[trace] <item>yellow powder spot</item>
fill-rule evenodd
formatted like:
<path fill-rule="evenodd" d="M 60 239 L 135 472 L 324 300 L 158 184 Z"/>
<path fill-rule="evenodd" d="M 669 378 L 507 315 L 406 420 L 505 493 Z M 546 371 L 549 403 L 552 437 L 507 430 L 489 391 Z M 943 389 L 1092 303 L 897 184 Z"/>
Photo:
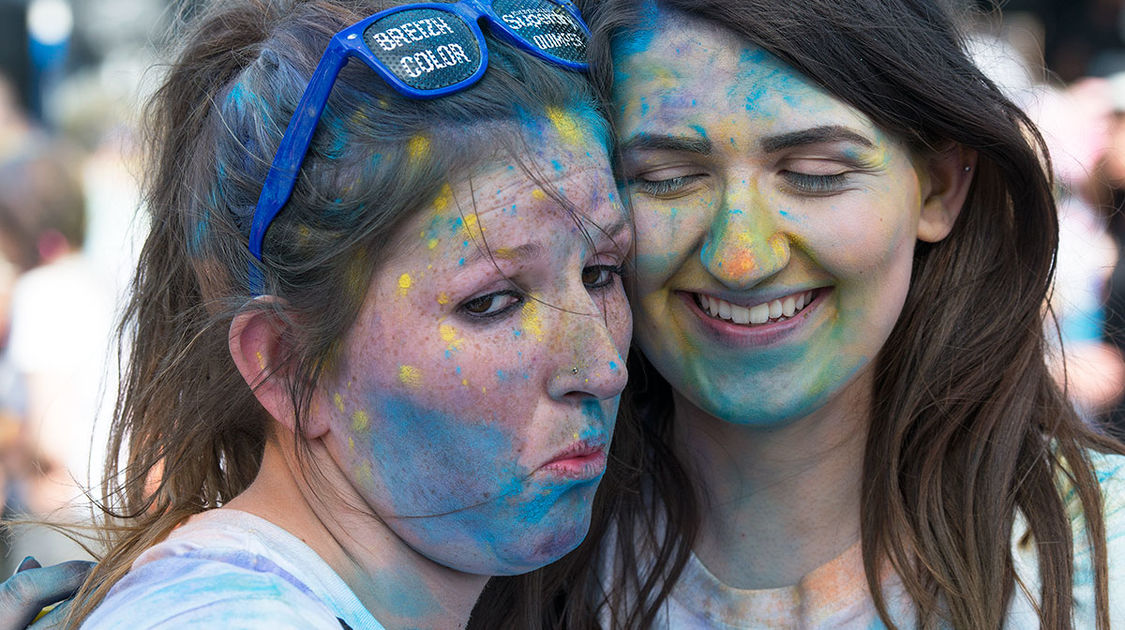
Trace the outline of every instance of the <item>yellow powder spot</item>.
<path fill-rule="evenodd" d="M 367 413 L 361 410 L 357 410 L 352 416 L 352 426 L 355 431 L 363 431 L 368 427 L 369 419 Z M 351 440 L 349 437 L 349 443 Z"/>
<path fill-rule="evenodd" d="M 779 233 L 770 237 L 769 244 L 776 261 L 783 261 L 788 259 L 789 253 L 787 237 Z"/>
<path fill-rule="evenodd" d="M 305 248 L 308 246 L 311 235 L 311 229 L 306 225 L 301 224 L 298 228 L 298 244 L 301 249 Z"/>
<path fill-rule="evenodd" d="M 366 461 L 356 466 L 355 473 L 358 481 L 362 483 L 370 484 L 374 482 L 374 476 L 373 478 L 371 463 Z"/>
<path fill-rule="evenodd" d="M 453 193 L 449 184 L 444 184 L 433 203 L 433 207 L 439 212 L 448 209 L 453 200 Z"/>
<path fill-rule="evenodd" d="M 575 145 L 583 143 L 585 138 L 580 125 L 573 115 L 557 107 L 548 107 L 546 113 L 548 118 L 563 141 L 570 144 Z"/>
<path fill-rule="evenodd" d="M 468 387 L 468 383 L 467 379 L 463 379 L 462 381 L 462 385 L 466 387 Z"/>
<path fill-rule="evenodd" d="M 355 450 L 355 446 L 354 439 L 350 437 L 348 439 L 348 446 L 349 450 L 353 451 Z"/>
<path fill-rule="evenodd" d="M 478 225 L 478 218 L 476 214 L 468 214 L 463 217 L 463 230 L 470 240 L 476 240 L 482 237 L 482 233 L 485 231 L 483 227 Z"/>
<path fill-rule="evenodd" d="M 416 163 L 428 157 L 431 143 L 429 139 L 423 135 L 416 135 L 409 140 L 407 147 L 410 162 Z"/>
<path fill-rule="evenodd" d="M 525 332 L 535 337 L 538 341 L 542 341 L 543 336 L 542 321 L 538 311 L 538 302 L 533 299 L 529 299 L 524 305 L 521 312 L 522 325 Z"/>
<path fill-rule="evenodd" d="M 264 356 L 261 352 L 257 352 L 256 355 L 260 369 L 265 370 L 267 366 Z"/>
<path fill-rule="evenodd" d="M 439 239 L 435 238 L 430 238 L 427 244 L 428 249 L 432 250 L 436 248 L 439 242 Z"/>
<path fill-rule="evenodd" d="M 412 387 L 418 387 L 421 383 L 421 372 L 417 367 L 406 365 L 401 365 L 399 369 L 399 377 L 401 382 L 406 385 Z"/>
<path fill-rule="evenodd" d="M 481 389 L 482 393 L 487 393 L 487 391 L 486 387 L 483 387 L 483 385 Z"/>
<path fill-rule="evenodd" d="M 450 298 L 447 293 L 441 292 L 437 298 L 437 302 L 442 305 L 446 305 L 450 302 Z"/>
<path fill-rule="evenodd" d="M 443 340 L 444 341 L 449 344 L 447 349 L 452 351 L 461 349 L 463 340 L 457 338 L 457 330 L 452 326 L 444 324 L 439 326 L 439 332 Z"/>
<path fill-rule="evenodd" d="M 541 201 L 546 199 L 547 197 L 546 193 L 540 188 L 536 188 L 532 193 L 533 199 Z"/>
<path fill-rule="evenodd" d="M 337 393 L 333 395 L 333 402 L 337 409 L 341 412 L 345 412 L 345 407 L 343 398 L 341 394 Z"/>
<path fill-rule="evenodd" d="M 409 273 L 404 273 L 399 277 L 398 282 L 399 294 L 403 296 L 407 295 L 412 285 L 412 279 Z"/>

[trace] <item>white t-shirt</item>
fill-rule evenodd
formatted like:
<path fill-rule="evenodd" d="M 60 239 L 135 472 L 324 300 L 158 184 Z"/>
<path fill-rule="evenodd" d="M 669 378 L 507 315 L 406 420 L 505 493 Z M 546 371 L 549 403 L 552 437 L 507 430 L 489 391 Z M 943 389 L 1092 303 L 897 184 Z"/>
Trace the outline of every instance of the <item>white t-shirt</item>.
<path fill-rule="evenodd" d="M 736 629 L 875 630 L 885 628 L 875 609 L 864 572 L 860 546 L 857 542 L 835 559 L 805 575 L 795 586 L 760 590 L 736 589 L 721 583 L 693 554 L 661 611 L 654 629 Z M 1110 616 L 1113 627 L 1125 627 L 1125 456 L 1090 454 L 1104 495 L 1108 563 Z M 1085 536 L 1085 523 L 1074 488 L 1063 478 L 1058 482 L 1070 516 L 1075 547 L 1074 564 L 1074 628 L 1082 630 L 1096 628 L 1092 551 Z M 1016 573 L 1036 598 L 1041 591 L 1035 544 L 1018 544 L 1030 528 L 1018 512 L 1012 531 L 1012 546 Z M 904 630 L 915 628 L 915 610 L 898 577 L 888 568 L 884 573 L 882 589 L 891 618 Z M 1004 627 L 1009 629 L 1038 628 L 1038 620 L 1030 600 L 1017 585 Z M 608 545 L 603 575 L 614 575 L 607 564 L 615 559 L 613 545 Z M 608 611 L 602 615 L 603 627 L 610 628 Z"/>
<path fill-rule="evenodd" d="M 133 630 L 184 628 L 215 629 L 267 628 L 271 630 L 384 630 L 339 576 L 307 545 L 275 524 L 245 512 L 221 508 L 198 514 L 176 529 L 164 541 L 145 551 L 134 563 L 129 573 L 113 587 L 109 595 L 81 626 L 85 630 L 126 628 Z"/>

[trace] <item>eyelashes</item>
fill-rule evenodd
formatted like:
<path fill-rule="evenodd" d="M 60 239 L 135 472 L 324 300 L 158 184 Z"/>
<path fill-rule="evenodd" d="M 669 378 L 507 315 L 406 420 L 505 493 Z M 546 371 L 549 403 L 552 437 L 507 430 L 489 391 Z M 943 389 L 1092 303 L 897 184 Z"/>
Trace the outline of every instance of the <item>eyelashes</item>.
<path fill-rule="evenodd" d="M 787 185 L 797 193 L 819 196 L 841 191 L 847 187 L 849 171 L 830 174 L 812 174 L 786 170 L 779 173 Z M 638 177 L 630 180 L 629 184 L 635 190 L 659 198 L 673 198 L 688 191 L 691 185 L 706 175 L 686 175 L 666 179 L 650 180 Z"/>
<path fill-rule="evenodd" d="M 478 322 L 499 321 L 522 307 L 528 299 L 526 293 L 517 289 L 506 289 L 471 298 L 458 306 L 457 310 L 467 318 Z M 611 265 L 601 264 L 584 267 L 582 271 L 582 282 L 591 293 L 607 289 L 615 285 L 617 280 L 624 272 L 623 264 Z"/>

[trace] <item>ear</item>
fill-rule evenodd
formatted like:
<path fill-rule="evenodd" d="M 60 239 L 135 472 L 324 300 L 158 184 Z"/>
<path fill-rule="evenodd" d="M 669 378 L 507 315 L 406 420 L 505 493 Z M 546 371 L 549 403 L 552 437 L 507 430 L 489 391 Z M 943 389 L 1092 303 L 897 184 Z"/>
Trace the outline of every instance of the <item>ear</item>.
<path fill-rule="evenodd" d="M 918 228 L 918 239 L 931 243 L 941 241 L 950 233 L 963 207 L 976 171 L 977 151 L 958 145 L 954 145 L 922 159 L 922 204 Z"/>
<path fill-rule="evenodd" d="M 271 416 L 292 433 L 296 428 L 296 416 L 288 386 L 288 373 L 284 365 L 287 352 L 284 339 L 284 325 L 269 307 L 261 302 L 277 300 L 272 296 L 262 296 L 249 303 L 234 317 L 229 330 L 228 347 L 235 365 L 259 402 Z M 306 414 L 302 424 L 302 437 L 313 439 L 323 434 L 328 427 L 321 427 L 313 414 Z"/>

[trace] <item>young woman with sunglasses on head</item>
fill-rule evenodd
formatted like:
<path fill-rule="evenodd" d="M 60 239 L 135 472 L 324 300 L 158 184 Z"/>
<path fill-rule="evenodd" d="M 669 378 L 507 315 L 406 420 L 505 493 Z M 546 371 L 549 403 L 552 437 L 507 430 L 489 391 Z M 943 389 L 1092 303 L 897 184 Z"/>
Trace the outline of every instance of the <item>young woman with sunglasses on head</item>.
<path fill-rule="evenodd" d="M 617 199 L 607 157 L 608 133 L 583 73 L 587 32 L 572 8 L 550 0 L 503 0 L 426 5 L 331 0 L 285 3 L 216 1 L 197 19 L 150 107 L 153 154 L 147 201 L 152 220 L 127 315 L 132 348 L 103 487 L 107 551 L 73 604 L 69 621 L 85 628 L 260 627 L 283 628 L 450 628 L 463 626 L 488 576 L 530 571 L 567 553 L 584 538 L 623 388 L 631 319 L 619 276 L 631 244 L 631 224 Z"/>
<path fill-rule="evenodd" d="M 1057 221 L 1043 145 L 1029 120 L 967 59 L 952 20 L 931 0 L 592 0 L 583 7 L 595 34 L 591 74 L 612 101 L 621 167 L 636 225 L 636 283 L 631 292 L 637 348 L 626 399 L 637 405 L 647 442 L 616 437 L 613 453 L 641 491 L 608 497 L 582 550 L 533 575 L 494 582 L 479 611 L 516 611 L 565 591 L 551 625 L 578 628 L 1107 628 L 1125 624 L 1125 466 L 1121 445 L 1082 423 L 1045 368 L 1044 312 L 1057 240 Z M 482 618 L 481 629 L 505 623 Z"/>

